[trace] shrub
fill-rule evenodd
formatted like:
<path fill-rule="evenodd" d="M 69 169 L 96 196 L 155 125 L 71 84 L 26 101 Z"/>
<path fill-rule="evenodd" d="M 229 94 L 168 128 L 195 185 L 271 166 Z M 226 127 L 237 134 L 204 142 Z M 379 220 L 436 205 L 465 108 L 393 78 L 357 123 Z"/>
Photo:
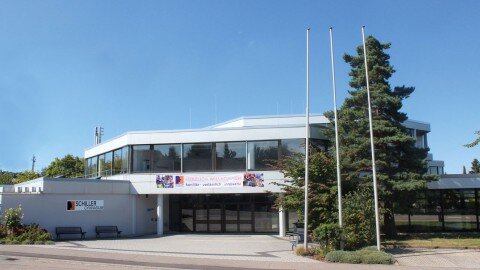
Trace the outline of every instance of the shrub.
<path fill-rule="evenodd" d="M 360 250 L 356 251 L 334 251 L 330 252 L 325 256 L 325 260 L 329 262 L 349 263 L 354 264 L 360 264 L 358 263 L 367 264 L 393 264 L 395 261 L 394 257 L 390 254 L 383 251 L 378 251 L 375 249 L 373 250 L 370 248 Z"/>
<path fill-rule="evenodd" d="M 0 239 L 5 238 L 8 234 L 8 232 L 5 226 L 4 225 L 0 225 Z"/>
<path fill-rule="evenodd" d="M 21 237 L 23 241 L 24 240 L 28 239 L 32 241 L 47 241 L 52 239 L 51 234 L 47 232 L 48 231 L 41 227 L 37 224 L 31 224 L 25 226 L 21 229 L 21 233 L 19 237 Z"/>
<path fill-rule="evenodd" d="M 313 233 L 313 237 L 314 241 L 319 242 L 324 252 L 334 251 L 340 247 L 341 233 L 342 231 L 338 224 L 332 223 L 327 223 L 321 225 L 315 229 Z"/>
<path fill-rule="evenodd" d="M 296 255 L 301 256 L 312 256 L 317 259 L 320 259 L 324 257 L 326 253 L 324 249 L 320 247 L 309 247 L 306 251 L 303 245 L 301 246 L 297 246 L 294 251 Z"/>
<path fill-rule="evenodd" d="M 38 241 L 38 240 L 34 242 L 34 245 L 42 245 L 46 244 L 46 241 Z"/>
<path fill-rule="evenodd" d="M 26 239 L 22 241 L 18 241 L 22 243 L 20 244 L 26 245 L 30 245 L 34 243 L 35 242 L 29 239 Z"/>
<path fill-rule="evenodd" d="M 21 220 L 23 217 L 21 206 L 16 207 L 18 208 L 10 208 L 6 209 L 2 218 L 2 223 L 10 234 L 14 234 L 15 230 L 21 227 Z"/>
<path fill-rule="evenodd" d="M 350 193 L 345 196 L 343 205 L 344 217 L 344 222 L 343 231 L 345 239 L 345 248 L 349 250 L 355 250 L 373 244 L 375 239 L 375 229 L 374 206 L 373 197 L 370 190 L 365 188 L 362 188 L 358 190 Z"/>
<path fill-rule="evenodd" d="M 329 262 L 342 262 L 342 261 L 346 255 L 347 254 L 351 252 L 338 250 L 336 251 L 332 251 L 328 253 L 325 257 L 325 260 Z"/>

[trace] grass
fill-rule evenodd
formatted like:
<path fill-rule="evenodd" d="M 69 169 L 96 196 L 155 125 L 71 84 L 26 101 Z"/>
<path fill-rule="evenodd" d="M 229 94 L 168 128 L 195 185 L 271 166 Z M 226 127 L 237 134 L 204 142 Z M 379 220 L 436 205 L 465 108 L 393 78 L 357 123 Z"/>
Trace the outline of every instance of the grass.
<path fill-rule="evenodd" d="M 434 248 L 451 248 L 480 249 L 480 234 L 476 233 L 434 233 L 430 234 L 418 234 L 400 235 L 395 239 L 388 239 L 384 241 L 383 245 L 387 246 L 402 247 Z"/>

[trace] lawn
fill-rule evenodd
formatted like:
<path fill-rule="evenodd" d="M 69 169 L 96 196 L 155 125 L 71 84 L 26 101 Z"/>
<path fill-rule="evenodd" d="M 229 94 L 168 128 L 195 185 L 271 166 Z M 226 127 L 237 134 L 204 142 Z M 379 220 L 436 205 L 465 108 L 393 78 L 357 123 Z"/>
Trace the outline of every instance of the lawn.
<path fill-rule="evenodd" d="M 383 241 L 383 245 L 387 246 L 404 247 L 433 248 L 461 248 L 480 249 L 480 234 L 476 233 L 446 233 L 440 234 L 439 232 L 434 234 L 421 234 L 399 235 L 397 239 L 387 239 Z"/>

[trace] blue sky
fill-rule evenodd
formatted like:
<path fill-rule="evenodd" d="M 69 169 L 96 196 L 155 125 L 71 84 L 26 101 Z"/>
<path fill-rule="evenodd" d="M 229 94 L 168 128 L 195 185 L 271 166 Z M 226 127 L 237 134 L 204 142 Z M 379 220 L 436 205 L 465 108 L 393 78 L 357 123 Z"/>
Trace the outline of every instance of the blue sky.
<path fill-rule="evenodd" d="M 479 129 L 480 42 L 479 29 L 480 1 L 282 1 L 274 0 L 252 1 L 245 0 L 215 1 L 15 1 L 0 2 L 0 169 L 18 171 L 30 169 L 32 154 L 37 156 L 37 169 L 47 166 L 54 158 L 69 153 L 82 156 L 84 149 L 92 146 L 94 126 L 100 125 L 105 128 L 104 140 L 134 130 L 198 128 L 241 116 L 303 113 L 305 101 L 305 29 L 311 26 L 311 112 L 331 111 L 332 103 L 329 58 L 328 27 L 334 26 L 336 47 L 337 87 L 341 100 L 347 96 L 349 67 L 340 59 L 344 52 L 352 53 L 361 42 L 360 26 L 366 25 L 367 32 L 383 42 L 392 42 L 391 61 L 397 71 L 391 80 L 392 85 L 416 86 L 416 92 L 405 102 L 403 110 L 413 119 L 431 123 L 429 142 L 434 158 L 446 161 L 446 173 L 460 173 L 464 164 L 468 169 L 473 158 L 480 158 L 480 147 L 469 149 L 462 146 L 475 138 L 474 131 Z"/>

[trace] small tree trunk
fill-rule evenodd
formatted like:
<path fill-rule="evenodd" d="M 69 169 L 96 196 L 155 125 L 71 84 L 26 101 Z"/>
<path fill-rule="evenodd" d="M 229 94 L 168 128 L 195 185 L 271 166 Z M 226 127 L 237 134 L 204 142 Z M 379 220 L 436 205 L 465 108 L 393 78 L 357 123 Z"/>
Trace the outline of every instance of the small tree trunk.
<path fill-rule="evenodd" d="M 384 215 L 384 231 L 387 238 L 396 238 L 397 234 L 395 225 L 395 221 L 393 209 L 393 204 L 389 201 L 384 203 L 385 209 L 386 211 Z"/>

